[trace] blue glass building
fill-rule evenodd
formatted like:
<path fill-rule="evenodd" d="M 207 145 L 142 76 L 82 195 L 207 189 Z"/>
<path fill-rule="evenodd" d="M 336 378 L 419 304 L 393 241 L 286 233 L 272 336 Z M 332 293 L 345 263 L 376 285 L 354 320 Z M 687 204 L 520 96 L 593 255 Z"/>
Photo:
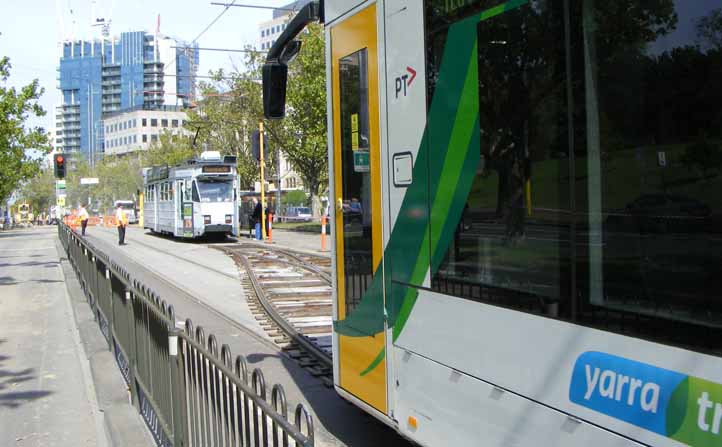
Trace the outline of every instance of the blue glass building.
<path fill-rule="evenodd" d="M 104 140 L 102 120 L 108 114 L 139 107 L 151 109 L 166 105 L 177 105 L 188 107 L 194 96 L 195 77 L 198 65 L 198 46 L 190 46 L 183 42 L 166 37 L 158 37 L 142 31 L 121 33 L 119 38 L 88 41 L 63 41 L 59 66 L 58 87 L 61 92 L 62 104 L 56 109 L 56 141 L 59 151 L 80 153 L 92 164 L 101 157 L 104 151 Z"/>

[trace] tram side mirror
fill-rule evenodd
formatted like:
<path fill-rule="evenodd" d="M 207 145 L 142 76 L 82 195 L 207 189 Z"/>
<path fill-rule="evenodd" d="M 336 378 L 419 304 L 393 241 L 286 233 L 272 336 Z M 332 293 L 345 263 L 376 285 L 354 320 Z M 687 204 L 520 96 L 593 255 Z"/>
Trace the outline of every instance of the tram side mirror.
<path fill-rule="evenodd" d="M 263 65 L 262 71 L 263 83 L 263 96 L 264 114 L 267 119 L 281 119 L 285 117 L 286 88 L 287 86 L 288 66 L 281 62 L 268 62 Z"/>
<path fill-rule="evenodd" d="M 293 40 L 286 45 L 283 50 L 279 59 L 283 64 L 287 65 L 293 61 L 300 51 L 302 42 L 298 40 Z"/>

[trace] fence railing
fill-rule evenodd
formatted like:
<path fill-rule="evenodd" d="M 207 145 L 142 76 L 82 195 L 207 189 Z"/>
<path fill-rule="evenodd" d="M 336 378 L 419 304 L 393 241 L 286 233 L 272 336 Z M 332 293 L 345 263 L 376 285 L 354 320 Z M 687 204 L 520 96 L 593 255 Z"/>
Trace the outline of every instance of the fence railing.
<path fill-rule="evenodd" d="M 284 390 L 280 384 L 273 385 L 269 395 L 262 371 L 257 368 L 249 373 L 246 359 L 240 355 L 233 358 L 229 345 L 224 344 L 220 347 L 213 333 L 206 336 L 202 326 L 194 327 L 191 318 L 180 324 L 176 321 L 172 305 L 167 305 L 156 293 L 134 278 L 121 266 L 65 225 L 58 224 L 59 238 L 77 275 L 102 332 L 130 389 L 133 404 L 142 415 L 158 446 L 189 446 L 198 447 L 221 446 L 288 446 L 291 442 L 298 446 L 314 446 L 313 420 L 305 406 L 298 403 L 290 420 Z"/>

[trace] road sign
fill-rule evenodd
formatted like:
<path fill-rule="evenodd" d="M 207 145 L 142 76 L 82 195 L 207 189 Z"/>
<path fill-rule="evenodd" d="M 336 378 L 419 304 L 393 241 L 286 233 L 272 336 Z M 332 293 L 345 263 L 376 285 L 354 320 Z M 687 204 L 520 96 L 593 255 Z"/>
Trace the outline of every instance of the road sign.
<path fill-rule="evenodd" d="M 62 190 L 66 189 L 66 182 L 63 178 L 62 180 L 57 180 L 56 186 L 57 184 L 57 189 L 61 189 Z"/>
<path fill-rule="evenodd" d="M 97 184 L 99 183 L 99 179 L 97 178 L 81 178 L 80 180 L 80 184 L 83 185 L 88 185 Z"/>
<path fill-rule="evenodd" d="M 65 205 L 65 202 L 66 196 L 64 195 L 58 195 L 56 199 L 56 205 L 62 207 L 66 206 Z"/>

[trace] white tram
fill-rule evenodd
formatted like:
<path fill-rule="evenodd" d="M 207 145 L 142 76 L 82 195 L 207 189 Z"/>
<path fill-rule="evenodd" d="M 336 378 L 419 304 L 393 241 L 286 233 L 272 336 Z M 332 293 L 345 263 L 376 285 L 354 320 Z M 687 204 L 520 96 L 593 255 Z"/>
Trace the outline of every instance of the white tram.
<path fill-rule="evenodd" d="M 325 22 L 330 179 L 334 214 L 334 382 L 341 395 L 423 446 L 722 446 L 722 175 L 719 170 L 722 151 L 722 49 L 719 42 L 720 1 L 624 0 L 329 0 L 309 2 L 296 16 L 270 50 L 264 69 L 264 105 L 267 118 L 299 119 L 306 110 L 284 106 L 287 66 L 308 34 L 299 32 L 313 20 Z"/>
<path fill-rule="evenodd" d="M 144 227 L 154 232 L 187 238 L 217 235 L 237 235 L 238 227 L 236 183 L 236 158 L 232 156 L 221 156 L 219 152 L 208 151 L 202 153 L 199 158 L 191 160 L 184 164 L 172 167 L 158 166 L 144 169 Z"/>

